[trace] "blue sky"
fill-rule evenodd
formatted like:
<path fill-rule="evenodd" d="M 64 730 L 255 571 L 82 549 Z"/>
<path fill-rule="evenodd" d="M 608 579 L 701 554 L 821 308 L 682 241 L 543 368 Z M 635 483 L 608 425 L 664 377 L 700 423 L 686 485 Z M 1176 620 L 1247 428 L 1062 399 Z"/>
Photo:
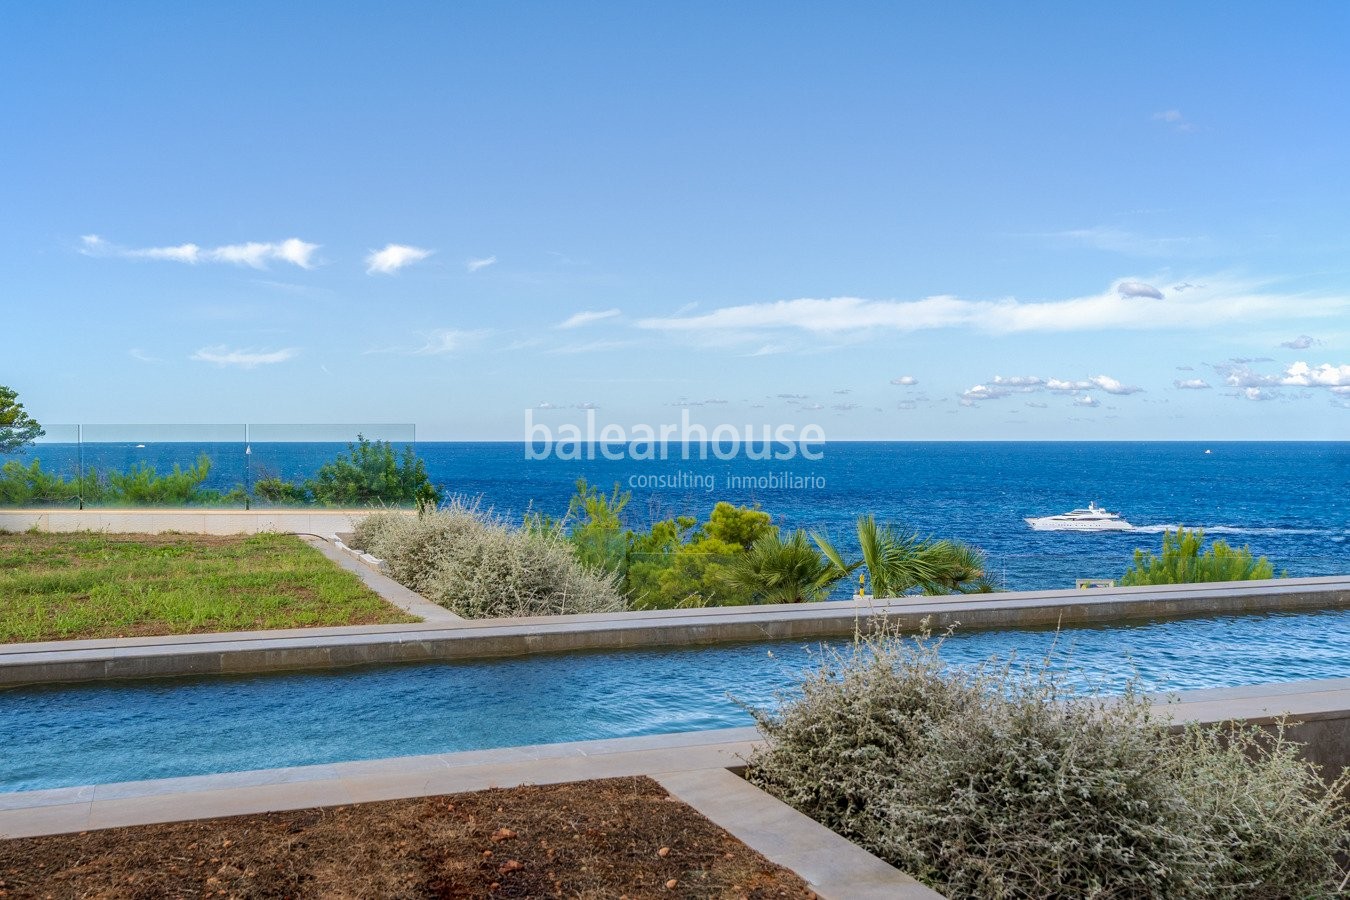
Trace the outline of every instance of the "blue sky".
<path fill-rule="evenodd" d="M 1340 439 L 1350 435 L 1350 79 L 1347 4 L 1197 4 L 591 4 L 33 4 L 7 9 L 0 35 L 0 312 L 0 377 L 48 422 L 415 421 L 423 438 L 521 440 L 525 408 L 539 421 L 578 422 L 589 405 L 603 423 L 678 422 L 681 404 L 706 424 L 819 423 L 835 439 Z"/>

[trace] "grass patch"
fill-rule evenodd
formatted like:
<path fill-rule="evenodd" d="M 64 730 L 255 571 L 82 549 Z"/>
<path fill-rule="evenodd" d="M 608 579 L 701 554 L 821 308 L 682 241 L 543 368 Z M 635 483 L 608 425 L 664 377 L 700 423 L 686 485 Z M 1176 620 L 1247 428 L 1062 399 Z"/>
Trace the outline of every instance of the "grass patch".
<path fill-rule="evenodd" d="M 270 534 L 229 536 L 27 532 L 22 534 L 0 533 L 0 642 L 122 637 L 303 627 L 416 622 L 363 585 L 356 575 L 343 570 L 292 534 Z"/>

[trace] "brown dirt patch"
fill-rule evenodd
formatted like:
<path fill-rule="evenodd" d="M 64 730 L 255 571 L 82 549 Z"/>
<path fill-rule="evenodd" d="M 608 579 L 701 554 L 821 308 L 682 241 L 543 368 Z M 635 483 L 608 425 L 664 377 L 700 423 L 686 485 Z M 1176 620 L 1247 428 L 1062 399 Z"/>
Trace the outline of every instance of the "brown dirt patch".
<path fill-rule="evenodd" d="M 459 898 L 745 898 L 814 898 L 800 877 L 772 864 L 644 776 L 480 792 L 0 841 L 0 896 L 134 898 L 188 897 Z"/>

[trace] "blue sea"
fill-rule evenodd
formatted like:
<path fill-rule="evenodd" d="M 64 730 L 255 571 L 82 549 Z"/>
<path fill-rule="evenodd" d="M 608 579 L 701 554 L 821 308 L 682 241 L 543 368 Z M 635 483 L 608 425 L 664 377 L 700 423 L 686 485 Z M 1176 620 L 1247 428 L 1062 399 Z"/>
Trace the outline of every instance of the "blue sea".
<path fill-rule="evenodd" d="M 718 459 L 706 448 L 669 445 L 666 459 L 635 459 L 622 448 L 607 448 L 621 459 L 604 459 L 601 446 L 583 446 L 594 459 L 528 459 L 521 443 L 420 442 L 415 446 L 433 480 L 451 494 L 473 498 L 502 515 L 516 520 L 529 510 L 562 515 L 579 477 L 608 490 L 616 484 L 633 493 L 627 515 L 635 527 L 675 514 L 705 515 L 719 499 L 761 506 L 780 526 L 824 530 L 846 546 L 854 519 L 863 512 L 928 533 L 972 543 L 987 553 L 989 571 L 1008 589 L 1072 588 L 1075 577 L 1119 578 L 1136 548 L 1157 549 L 1167 526 L 1203 527 L 1209 536 L 1248 546 L 1292 576 L 1350 573 L 1350 443 L 997 442 L 979 443 L 832 442 L 814 447 L 820 459 Z M 41 458 L 45 467 L 71 473 L 80 454 L 86 467 L 125 469 L 138 461 L 166 471 L 176 462 L 188 465 L 203 451 L 214 460 L 210 486 L 226 489 L 268 475 L 303 479 L 346 447 L 338 443 L 253 443 L 247 456 L 241 443 L 146 442 L 143 447 L 133 443 L 40 444 L 19 459 Z M 1093 500 L 1137 526 L 1131 532 L 1088 534 L 1032 531 L 1022 519 L 1065 512 Z"/>

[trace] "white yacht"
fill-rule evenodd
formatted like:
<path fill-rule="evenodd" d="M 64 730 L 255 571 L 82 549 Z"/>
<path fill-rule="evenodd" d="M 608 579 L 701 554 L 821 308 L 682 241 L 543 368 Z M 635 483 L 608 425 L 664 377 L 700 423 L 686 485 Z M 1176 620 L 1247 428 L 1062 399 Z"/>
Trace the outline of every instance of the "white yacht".
<path fill-rule="evenodd" d="M 1097 506 L 1094 501 L 1085 509 L 1076 509 L 1064 514 L 1037 518 L 1028 517 L 1024 520 L 1035 530 L 1100 531 L 1119 531 L 1132 530 L 1133 526 L 1118 515 Z"/>

